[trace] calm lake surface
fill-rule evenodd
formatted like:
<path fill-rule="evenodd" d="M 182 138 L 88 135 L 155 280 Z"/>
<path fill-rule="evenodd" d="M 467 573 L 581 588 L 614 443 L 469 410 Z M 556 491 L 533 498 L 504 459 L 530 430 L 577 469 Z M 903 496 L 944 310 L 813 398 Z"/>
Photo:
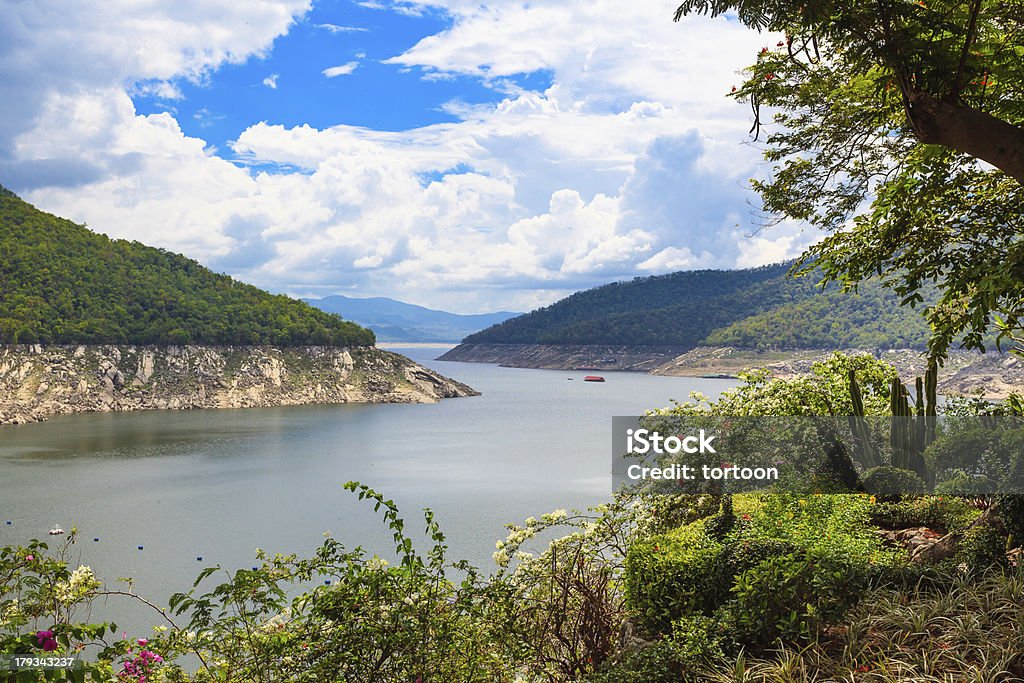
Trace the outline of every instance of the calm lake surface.
<path fill-rule="evenodd" d="M 559 508 L 586 508 L 610 497 L 611 417 L 631 415 L 687 398 L 693 390 L 715 397 L 735 381 L 605 373 L 606 383 L 584 383 L 582 372 L 501 368 L 494 365 L 432 361 L 446 349 L 423 347 L 390 347 L 484 393 L 480 397 L 446 400 L 434 405 L 352 405 L 197 411 L 161 411 L 63 416 L 38 424 L 0 427 L 0 546 L 44 537 L 53 524 L 81 530 L 72 559 L 91 566 L 111 587 L 117 577 L 133 576 L 137 592 L 164 605 L 170 593 L 188 588 L 201 568 L 217 564 L 229 569 L 253 566 L 256 547 L 272 552 L 311 553 L 329 532 L 346 545 L 391 557 L 390 535 L 369 506 L 341 488 L 344 482 L 357 479 L 396 500 L 411 530 L 422 528 L 421 508 L 432 507 L 449 540 L 451 559 L 463 558 L 490 570 L 494 541 L 505 536 L 504 524 Z M 99 605 L 91 616 L 142 630 L 157 621 L 113 604 Z"/>

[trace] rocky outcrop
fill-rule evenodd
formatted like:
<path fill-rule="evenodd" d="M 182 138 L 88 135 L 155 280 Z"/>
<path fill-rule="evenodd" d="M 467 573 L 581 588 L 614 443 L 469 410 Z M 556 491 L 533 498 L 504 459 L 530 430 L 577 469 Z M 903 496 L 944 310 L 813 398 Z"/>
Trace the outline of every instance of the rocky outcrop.
<path fill-rule="evenodd" d="M 368 402 L 429 403 L 444 398 L 478 395 L 472 388 L 444 377 L 400 355 L 375 348 L 302 347 L 298 348 L 178 346 L 57 346 L 21 345 L 0 347 L 0 424 L 39 421 L 51 415 L 66 413 L 166 409 L 232 408 L 327 403 Z"/>
<path fill-rule="evenodd" d="M 457 346 L 441 356 L 438 360 L 470 362 L 496 363 L 506 367 L 570 370 L 595 370 L 647 372 L 663 364 L 684 351 L 678 347 L 650 346 L 565 345 L 519 344 L 464 344 Z"/>

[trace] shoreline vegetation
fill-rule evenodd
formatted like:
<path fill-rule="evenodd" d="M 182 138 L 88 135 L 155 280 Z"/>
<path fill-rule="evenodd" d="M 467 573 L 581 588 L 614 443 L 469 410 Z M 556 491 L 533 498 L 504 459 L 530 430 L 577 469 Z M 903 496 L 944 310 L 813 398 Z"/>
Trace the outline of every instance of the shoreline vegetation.
<path fill-rule="evenodd" d="M 383 558 L 328 537 L 312 557 L 259 553 L 252 569 L 206 568 L 192 590 L 156 602 L 108 583 L 71 561 L 77 531 L 53 551 L 40 541 L 0 549 L 0 651 L 57 656 L 96 651 L 66 679 L 158 683 L 365 681 L 501 683 L 769 683 L 861 681 L 935 683 L 966 680 L 1000 683 L 1024 680 L 1024 577 L 1020 545 L 1024 534 L 1023 497 L 989 492 L 966 495 L 918 494 L 906 489 L 852 493 L 842 483 L 848 470 L 803 468 L 794 454 L 789 478 L 770 489 L 747 492 L 718 488 L 669 494 L 633 489 L 587 511 L 557 510 L 508 526 L 509 534 L 495 545 L 493 573 L 448 557 L 445 535 L 428 509 L 419 525 L 404 519 L 392 499 L 353 481 L 344 487 L 373 507 L 393 534 L 394 546 Z M 782 380 L 754 375 L 713 402 L 700 397 L 650 414 L 651 420 L 702 420 L 713 416 L 831 414 L 892 415 L 891 391 L 904 391 L 891 366 L 870 357 L 837 354 L 813 367 L 810 376 Z M 870 436 L 873 451 L 886 465 L 855 476 L 865 486 L 916 477 L 916 469 L 939 482 L 954 477 L 942 428 L 911 471 L 898 468 L 904 458 L 886 433 Z M 152 634 L 122 634 L 115 625 L 82 623 L 91 602 L 117 595 L 154 608 Z M 1020 431 L 1021 402 L 955 401 L 938 409 L 951 416 L 1003 415 L 1008 429 Z M 1021 453 L 1012 449 L 985 460 L 991 475 L 1006 467 L 1020 485 Z M 53 680 L 36 671 L 22 671 L 16 681 Z M 1020 434 L 1000 432 L 1018 444 Z"/>

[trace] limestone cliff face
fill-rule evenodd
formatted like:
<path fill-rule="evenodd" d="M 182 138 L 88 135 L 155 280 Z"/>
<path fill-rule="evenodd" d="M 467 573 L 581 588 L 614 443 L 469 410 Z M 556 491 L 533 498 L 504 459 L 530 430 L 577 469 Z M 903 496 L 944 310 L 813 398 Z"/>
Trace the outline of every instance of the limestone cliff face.
<path fill-rule="evenodd" d="M 0 347 L 0 424 L 45 420 L 51 414 L 158 409 L 232 408 L 327 403 L 366 402 L 428 403 L 444 398 L 478 395 L 472 388 L 435 373 L 402 356 L 375 348 L 302 347 L 298 348 L 181 346 L 58 346 L 20 345 Z"/>

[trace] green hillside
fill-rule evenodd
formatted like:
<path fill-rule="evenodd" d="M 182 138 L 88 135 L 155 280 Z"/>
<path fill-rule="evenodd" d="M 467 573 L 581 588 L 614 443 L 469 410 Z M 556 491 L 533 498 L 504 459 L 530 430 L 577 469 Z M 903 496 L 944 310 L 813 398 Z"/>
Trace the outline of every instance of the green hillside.
<path fill-rule="evenodd" d="M 373 332 L 286 296 L 272 294 L 211 271 L 189 258 L 135 242 L 109 239 L 72 222 L 40 211 L 0 186 L 0 343 L 96 343 L 181 344 L 186 343 L 295 346 L 302 345 L 368 346 L 374 344 Z"/>
<path fill-rule="evenodd" d="M 919 308 L 901 307 L 899 297 L 876 282 L 865 283 L 857 294 L 840 292 L 835 285 L 822 291 L 812 278 L 793 279 L 786 275 L 791 264 L 786 263 L 752 269 L 728 271 L 716 270 L 688 271 L 615 283 L 577 293 L 551 305 L 491 327 L 466 338 L 465 343 L 506 343 L 694 346 L 703 345 L 727 345 L 748 348 L 859 348 L 882 347 L 924 348 L 930 333 Z"/>
<path fill-rule="evenodd" d="M 746 348 L 764 348 L 769 347 L 791 349 L 814 348 L 906 348 L 925 349 L 930 333 L 928 326 L 922 317 L 922 307 L 899 306 L 900 298 L 874 280 L 861 285 L 857 293 L 842 292 L 835 288 L 816 290 L 802 300 L 776 306 L 765 312 L 745 318 L 712 332 L 703 342 L 708 345 L 725 345 Z"/>

